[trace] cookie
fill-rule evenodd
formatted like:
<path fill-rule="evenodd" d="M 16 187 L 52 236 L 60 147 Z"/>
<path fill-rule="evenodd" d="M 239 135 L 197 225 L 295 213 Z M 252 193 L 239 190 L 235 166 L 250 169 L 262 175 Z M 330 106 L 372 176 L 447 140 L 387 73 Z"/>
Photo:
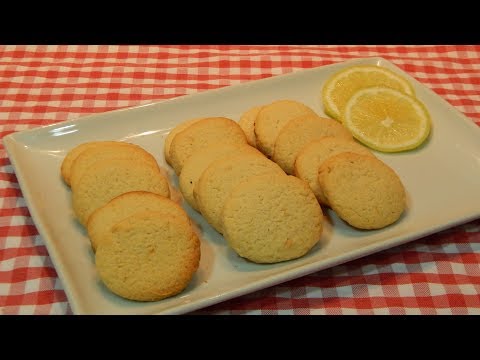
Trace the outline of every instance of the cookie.
<path fill-rule="evenodd" d="M 337 121 L 326 118 L 322 118 L 316 115 L 304 115 L 288 122 L 279 133 L 275 143 L 274 153 L 272 159 L 288 174 L 293 174 L 295 160 L 300 150 L 311 141 L 326 136 L 334 136 L 352 140 L 353 138 L 349 131 Z"/>
<path fill-rule="evenodd" d="M 171 144 L 170 149 L 171 164 L 177 175 L 180 175 L 181 171 L 186 160 L 195 153 L 200 150 L 214 144 L 225 143 L 247 144 L 246 136 L 243 131 L 237 123 L 231 119 L 220 117 L 202 119 L 196 122 L 177 134 L 174 138 Z"/>
<path fill-rule="evenodd" d="M 374 156 L 368 149 L 355 141 L 337 137 L 324 137 L 317 140 L 313 140 L 301 149 L 296 158 L 294 168 L 294 175 L 307 182 L 320 203 L 327 205 L 329 204 L 325 197 L 318 181 L 318 171 L 323 162 L 329 158 L 343 152 L 351 152 L 366 155 Z"/>
<path fill-rule="evenodd" d="M 262 108 L 257 115 L 255 122 L 254 130 L 256 139 L 256 147 L 271 159 L 274 151 L 274 147 L 276 139 L 283 126 L 293 119 L 303 115 L 316 115 L 312 109 L 305 105 L 299 102 L 291 100 L 279 100 L 263 107 Z"/>
<path fill-rule="evenodd" d="M 257 116 L 259 112 L 262 108 L 262 106 L 256 106 L 243 113 L 239 121 L 239 125 L 245 133 L 247 140 L 248 144 L 256 148 L 256 141 L 254 129 L 255 125 L 255 121 Z"/>
<path fill-rule="evenodd" d="M 129 143 L 125 143 L 115 142 L 117 143 L 99 144 L 97 146 L 86 149 L 76 158 L 71 167 L 70 183 L 72 190 L 74 190 L 79 180 L 83 175 L 95 162 L 107 159 L 127 159 L 135 161 L 144 161 L 152 164 L 152 166 L 157 166 L 157 163 L 154 157 L 148 152 L 141 147 L 137 145 Z"/>
<path fill-rule="evenodd" d="M 94 163 L 79 180 L 73 191 L 72 198 L 74 211 L 79 221 L 82 225 L 86 225 L 90 216 L 94 211 L 107 203 L 114 198 L 122 194 L 133 191 L 148 191 L 168 198 L 170 194 L 168 180 L 161 174 L 158 166 L 144 161 L 124 159 L 106 159 Z"/>
<path fill-rule="evenodd" d="M 170 155 L 170 151 L 171 143 L 172 142 L 174 137 L 180 132 L 184 130 L 191 125 L 200 120 L 204 118 L 194 118 L 189 120 L 188 120 L 181 123 L 174 127 L 170 132 L 166 138 L 164 144 L 164 156 L 167 163 L 171 165 Z"/>
<path fill-rule="evenodd" d="M 180 206 L 173 201 L 163 196 L 149 192 L 141 191 L 132 191 L 115 197 L 103 206 L 95 210 L 89 218 L 86 226 L 93 250 L 96 251 L 99 243 L 103 240 L 114 225 L 126 218 L 139 212 L 148 211 L 154 211 L 172 215 L 178 217 L 184 217 L 188 222 L 188 216 L 181 206 Z"/>
<path fill-rule="evenodd" d="M 239 155 L 231 156 L 215 161 L 209 165 L 200 177 L 194 189 L 194 195 L 200 211 L 204 217 L 218 232 L 222 233 L 221 222 L 221 216 L 225 200 L 234 187 L 252 176 L 275 173 L 281 176 L 285 175 L 279 166 L 262 155 L 244 153 Z"/>
<path fill-rule="evenodd" d="M 162 212 L 147 211 L 133 215 L 114 225 L 108 238 L 99 244 L 96 254 L 95 262 L 99 277 L 112 292 L 124 298 L 139 301 L 156 301 L 176 295 L 186 288 L 199 266 L 200 254 L 200 244 L 190 225 L 185 222 L 183 218 L 167 215 Z"/>
<path fill-rule="evenodd" d="M 334 156 L 325 161 L 320 167 L 318 177 L 320 186 L 329 204 L 339 217 L 354 227 L 361 229 L 379 229 L 387 226 L 397 221 L 405 209 L 406 205 L 406 196 L 402 182 L 394 170 L 378 159 L 371 156 L 346 152 Z"/>
<path fill-rule="evenodd" d="M 222 215 L 222 219 L 225 239 L 238 255 L 256 263 L 273 263 L 285 261 L 301 257 L 311 250 L 314 245 L 320 240 L 322 232 L 323 216 L 322 211 L 313 193 L 305 182 L 293 176 L 266 175 L 252 177 L 235 187 L 226 200 Z"/>
<path fill-rule="evenodd" d="M 61 174 L 66 184 L 70 186 L 71 167 L 73 163 L 80 154 L 85 150 L 99 145 L 112 144 L 118 144 L 123 145 L 126 143 L 114 141 L 93 141 L 89 142 L 83 143 L 70 150 L 65 157 L 61 165 Z"/>
<path fill-rule="evenodd" d="M 199 211 L 193 192 L 195 186 L 203 172 L 210 164 L 216 160 L 230 156 L 245 153 L 252 153 L 264 156 L 261 152 L 251 146 L 244 144 L 236 144 L 222 143 L 224 144 L 213 145 L 198 151 L 189 158 L 185 163 L 179 177 L 179 187 L 185 200 L 189 203 L 191 207 L 198 211 Z"/>

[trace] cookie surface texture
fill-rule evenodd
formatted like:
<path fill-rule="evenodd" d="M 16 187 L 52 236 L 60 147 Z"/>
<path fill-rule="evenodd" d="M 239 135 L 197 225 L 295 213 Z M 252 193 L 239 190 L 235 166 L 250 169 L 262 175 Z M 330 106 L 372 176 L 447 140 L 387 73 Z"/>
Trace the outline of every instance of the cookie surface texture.
<path fill-rule="evenodd" d="M 274 173 L 280 176 L 286 176 L 279 166 L 262 155 L 252 154 L 241 154 L 235 156 L 223 158 L 212 163 L 202 174 L 194 190 L 194 195 L 201 213 L 205 218 L 218 232 L 222 232 L 221 216 L 223 209 L 224 203 L 230 192 L 235 186 L 253 176 L 271 173 Z"/>
<path fill-rule="evenodd" d="M 88 233 L 94 252 L 99 244 L 106 236 L 113 226 L 128 217 L 137 213 L 145 211 L 153 211 L 165 213 L 177 217 L 182 217 L 188 220 L 188 216 L 181 206 L 166 197 L 153 193 L 142 191 L 133 191 L 117 196 L 103 206 L 94 211 L 89 218 L 87 224 Z"/>
<path fill-rule="evenodd" d="M 275 143 L 274 154 L 272 158 L 287 174 L 293 174 L 295 160 L 301 149 L 311 141 L 326 136 L 330 136 L 341 137 L 347 139 L 352 140 L 353 138 L 349 131 L 337 121 L 330 119 L 320 117 L 316 115 L 308 115 L 299 117 L 288 122 L 279 133 Z"/>
<path fill-rule="evenodd" d="M 395 171 L 377 158 L 369 156 L 347 152 L 333 156 L 322 164 L 319 170 L 319 183 L 332 209 L 336 212 L 338 216 L 351 225 L 360 229 L 377 229 L 385 227 L 395 222 L 399 219 L 406 207 L 406 198 L 404 186 Z"/>
<path fill-rule="evenodd" d="M 226 143 L 242 143 L 247 144 L 245 133 L 236 122 L 231 119 L 220 117 L 210 118 L 202 119 L 189 126 L 184 130 L 178 133 L 174 138 L 171 144 L 170 149 L 171 164 L 174 169 L 176 174 L 179 175 L 186 160 L 196 152 L 213 144 Z"/>
<path fill-rule="evenodd" d="M 275 142 L 279 133 L 288 122 L 293 119 L 303 115 L 316 115 L 316 113 L 310 108 L 302 103 L 291 100 L 279 100 L 263 107 L 257 115 L 254 128 L 257 148 L 270 158 L 273 156 Z"/>
<path fill-rule="evenodd" d="M 80 154 L 85 150 L 99 145 L 112 144 L 121 144 L 119 145 L 126 144 L 122 142 L 110 141 L 91 141 L 93 142 L 88 142 L 78 145 L 69 151 L 65 157 L 62 163 L 61 168 L 61 174 L 66 184 L 70 186 L 71 167 L 73 163 Z"/>
<path fill-rule="evenodd" d="M 136 161 L 124 159 L 108 159 L 95 162 L 81 178 L 73 191 L 72 196 L 73 207 L 75 214 L 82 225 L 86 225 L 89 217 L 95 210 L 104 205 L 114 198 L 122 194 L 133 191 L 145 191 L 154 193 L 165 197 L 169 197 L 170 193 L 168 181 L 160 172 L 158 166 L 142 161 Z"/>
<path fill-rule="evenodd" d="M 171 144 L 175 136 L 180 132 L 184 130 L 189 126 L 202 119 L 204 118 L 194 118 L 185 121 L 179 124 L 170 131 L 170 132 L 165 139 L 164 146 L 164 156 L 167 163 L 171 165 L 170 154 L 170 150 Z"/>
<path fill-rule="evenodd" d="M 127 143 L 122 143 L 109 144 L 99 144 L 99 145 L 85 150 L 76 158 L 71 167 L 71 175 L 70 182 L 72 190 L 74 190 L 79 180 L 84 174 L 95 162 L 110 159 L 126 159 L 136 161 L 142 161 L 150 163 L 154 166 L 158 166 L 155 158 L 148 152 L 138 145 Z"/>
<path fill-rule="evenodd" d="M 299 153 L 295 161 L 294 175 L 307 182 L 317 198 L 322 204 L 328 205 L 328 202 L 325 197 L 318 181 L 318 171 L 323 162 L 329 158 L 343 152 L 351 152 L 366 155 L 375 156 L 366 147 L 353 140 L 349 140 L 337 137 L 324 137 L 317 140 L 314 140 L 307 144 Z"/>
<path fill-rule="evenodd" d="M 190 226 L 180 218 L 157 212 L 142 212 L 127 218 L 113 227 L 110 238 L 99 245 L 96 255 L 96 268 L 101 279 L 112 292 L 127 299 L 139 301 L 157 301 L 178 294 L 188 285 L 199 266 L 200 254 L 200 243 Z"/>
<path fill-rule="evenodd" d="M 305 255 L 320 240 L 323 227 L 323 216 L 322 211 L 313 193 L 305 182 L 293 176 L 266 175 L 254 177 L 239 185 L 232 191 L 225 204 L 223 215 L 224 236 L 229 244 L 240 256 L 257 263 L 274 263 L 294 259 Z"/>
<path fill-rule="evenodd" d="M 239 125 L 245 133 L 247 140 L 248 144 L 256 148 L 256 141 L 254 129 L 255 125 L 255 121 L 258 114 L 262 107 L 263 106 L 256 106 L 243 113 L 239 121 Z"/>
<path fill-rule="evenodd" d="M 246 144 L 235 144 L 223 143 L 225 144 L 212 145 L 197 152 L 190 157 L 185 163 L 179 178 L 179 188 L 184 198 L 189 204 L 193 208 L 199 212 L 199 209 L 193 193 L 196 184 L 202 174 L 211 163 L 222 158 L 235 155 L 239 155 L 243 153 L 253 153 L 263 156 L 263 154 L 253 147 Z"/>

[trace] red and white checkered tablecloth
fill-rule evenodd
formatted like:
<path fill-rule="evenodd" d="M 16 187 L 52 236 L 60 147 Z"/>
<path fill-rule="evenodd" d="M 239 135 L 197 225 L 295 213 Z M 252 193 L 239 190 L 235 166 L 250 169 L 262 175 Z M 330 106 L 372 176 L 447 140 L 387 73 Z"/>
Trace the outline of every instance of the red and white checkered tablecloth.
<path fill-rule="evenodd" d="M 441 96 L 480 126 L 480 46 L 222 46 L 0 46 L 0 139 L 10 133 L 92 114 L 151 102 L 286 73 L 299 69 L 316 67 L 359 57 L 382 56 L 406 71 Z M 200 310 L 196 314 L 480 314 L 480 219 L 407 244 Z M 2 143 L 0 146 L 0 314 L 71 314 L 71 309 L 42 239 L 33 223 L 12 167 Z"/>

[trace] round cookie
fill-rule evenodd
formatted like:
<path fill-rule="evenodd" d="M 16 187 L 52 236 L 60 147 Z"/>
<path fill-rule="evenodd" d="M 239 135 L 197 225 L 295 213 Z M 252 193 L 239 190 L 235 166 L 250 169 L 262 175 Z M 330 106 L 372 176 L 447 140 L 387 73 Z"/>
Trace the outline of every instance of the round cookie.
<path fill-rule="evenodd" d="M 170 154 L 170 150 L 171 144 L 175 136 L 180 132 L 184 130 L 191 125 L 200 120 L 204 118 L 195 118 L 193 119 L 187 120 L 179 124 L 171 130 L 167 137 L 166 137 L 164 145 L 164 156 L 167 163 L 171 165 Z"/>
<path fill-rule="evenodd" d="M 93 250 L 96 251 L 99 243 L 101 243 L 113 226 L 122 220 L 136 213 L 146 211 L 154 211 L 172 215 L 178 217 L 182 217 L 189 221 L 188 216 L 182 207 L 170 199 L 160 195 L 149 192 L 141 191 L 132 191 L 115 197 L 103 206 L 95 210 L 90 216 L 86 226 Z"/>
<path fill-rule="evenodd" d="M 262 107 L 256 117 L 254 129 L 256 141 L 256 147 L 271 159 L 274 152 L 274 147 L 277 136 L 283 127 L 285 125 L 291 120 L 303 115 L 316 115 L 312 109 L 305 105 L 299 102 L 291 100 L 279 100 Z"/>
<path fill-rule="evenodd" d="M 122 194 L 133 191 L 148 191 L 168 198 L 170 194 L 168 181 L 161 173 L 157 165 L 153 165 L 144 161 L 137 161 L 125 159 L 107 159 L 94 163 L 79 180 L 76 186 L 73 190 L 72 199 L 74 211 L 79 221 L 82 225 L 86 224 L 90 216 L 95 210 L 104 205 L 114 198 Z"/>
<path fill-rule="evenodd" d="M 225 143 L 232 143 L 247 144 L 246 136 L 243 131 L 237 123 L 230 119 L 222 117 L 208 118 L 202 119 L 191 125 L 176 135 L 173 140 L 170 147 L 170 156 L 171 164 L 174 169 L 176 174 L 179 175 L 186 160 L 195 153 L 200 150 L 214 144 Z"/>
<path fill-rule="evenodd" d="M 239 155 L 231 156 L 218 160 L 210 164 L 200 177 L 194 189 L 194 195 L 198 206 L 203 216 L 218 232 L 222 233 L 221 217 L 225 201 L 233 188 L 242 182 L 253 176 L 273 173 L 279 176 L 286 176 L 279 166 L 262 155 L 245 153 Z"/>
<path fill-rule="evenodd" d="M 318 138 L 326 136 L 332 136 L 341 137 L 346 139 L 353 140 L 353 137 L 347 129 L 337 121 L 326 118 L 322 118 L 316 115 L 306 115 L 294 119 L 288 122 L 279 133 L 275 143 L 274 153 L 272 159 L 288 174 L 293 174 L 295 160 L 300 150 L 311 141 Z"/>
<path fill-rule="evenodd" d="M 226 200 L 222 218 L 224 235 L 228 243 L 240 256 L 257 263 L 274 263 L 298 258 L 306 254 L 321 238 L 323 218 L 322 211 L 314 195 L 305 182 L 292 176 L 265 175 L 253 177 L 237 186 Z"/>
<path fill-rule="evenodd" d="M 255 127 L 255 121 L 257 116 L 259 112 L 262 108 L 262 106 L 256 106 L 243 113 L 239 121 L 239 125 L 245 133 L 247 140 L 248 144 L 256 148 L 256 142 L 254 129 Z"/>
<path fill-rule="evenodd" d="M 185 289 L 191 280 L 199 265 L 200 255 L 200 244 L 190 225 L 181 218 L 159 212 L 148 211 L 133 215 L 114 225 L 108 238 L 98 245 L 95 262 L 98 273 L 104 284 L 114 293 L 127 299 L 139 301 L 155 301 L 176 295 Z"/>
<path fill-rule="evenodd" d="M 179 187 L 185 200 L 189 203 L 191 207 L 198 211 L 199 209 L 194 196 L 193 193 L 196 183 L 204 171 L 212 162 L 225 157 L 245 153 L 252 153 L 264 156 L 261 152 L 251 146 L 244 144 L 236 144 L 224 143 L 222 144 L 212 145 L 197 152 L 190 157 L 185 163 L 179 177 Z"/>
<path fill-rule="evenodd" d="M 71 170 L 72 165 L 78 156 L 85 150 L 99 145 L 114 144 L 124 145 L 127 143 L 115 141 L 93 141 L 89 142 L 83 143 L 75 147 L 68 152 L 63 161 L 61 165 L 61 174 L 66 184 L 70 186 L 70 182 Z"/>
<path fill-rule="evenodd" d="M 129 143 L 122 143 L 118 142 L 116 143 L 102 144 L 86 149 L 76 158 L 71 167 L 70 185 L 73 191 L 76 187 L 79 180 L 83 175 L 95 162 L 110 159 L 127 159 L 135 161 L 144 161 L 152 164 L 152 166 L 157 166 L 157 163 L 154 157 L 148 152 L 141 147 L 137 145 Z"/>
<path fill-rule="evenodd" d="M 403 185 L 397 174 L 388 166 L 377 158 L 370 156 L 346 152 L 334 156 L 325 161 L 320 167 L 318 177 L 320 185 L 332 209 L 336 212 L 338 216 L 351 225 L 360 229 L 379 229 L 387 226 L 398 220 L 406 207 L 406 197 Z"/>
<path fill-rule="evenodd" d="M 324 137 L 317 140 L 314 140 L 310 142 L 299 152 L 295 161 L 294 172 L 295 176 L 307 182 L 320 203 L 328 205 L 328 201 L 325 197 L 318 181 L 318 171 L 322 163 L 333 156 L 343 152 L 351 152 L 366 155 L 374 156 L 368 149 L 355 141 L 337 137 Z"/>

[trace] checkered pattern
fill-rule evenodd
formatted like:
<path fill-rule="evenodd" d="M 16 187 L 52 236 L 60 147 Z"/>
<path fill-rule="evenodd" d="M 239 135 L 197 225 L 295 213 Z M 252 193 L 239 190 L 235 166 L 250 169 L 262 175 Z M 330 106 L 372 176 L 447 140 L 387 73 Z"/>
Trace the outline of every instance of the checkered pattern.
<path fill-rule="evenodd" d="M 0 138 L 10 133 L 118 108 L 132 106 L 221 87 L 360 57 L 381 56 L 391 61 L 433 90 L 480 126 L 480 46 L 222 46 L 0 46 Z M 197 311 L 201 314 L 480 314 L 480 219 L 433 235 L 414 242 Z M 0 144 L 0 314 L 71 314 L 63 288 L 27 208 L 4 147 Z"/>

